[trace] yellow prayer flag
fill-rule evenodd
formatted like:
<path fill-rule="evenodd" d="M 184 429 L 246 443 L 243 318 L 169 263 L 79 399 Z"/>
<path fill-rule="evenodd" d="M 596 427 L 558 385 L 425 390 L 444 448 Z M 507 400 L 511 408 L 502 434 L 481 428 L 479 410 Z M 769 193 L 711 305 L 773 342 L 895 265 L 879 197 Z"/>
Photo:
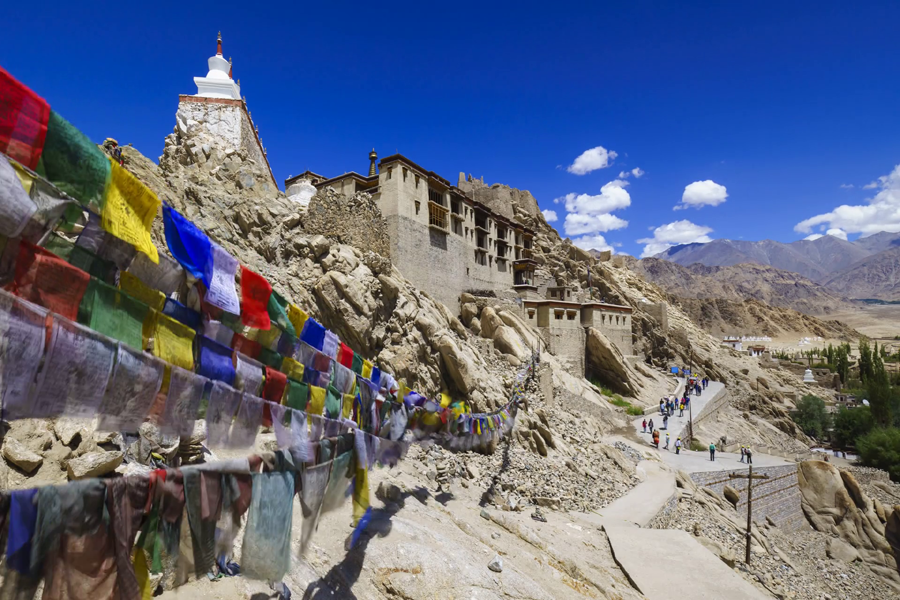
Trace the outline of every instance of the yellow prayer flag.
<path fill-rule="evenodd" d="M 349 419 L 352 413 L 353 403 L 355 399 L 355 395 L 351 394 L 343 394 L 342 411 L 342 418 Z"/>
<path fill-rule="evenodd" d="M 363 363 L 362 373 L 362 377 L 366 379 L 370 379 L 373 367 L 373 363 L 367 360 L 364 360 Z"/>
<path fill-rule="evenodd" d="M 353 510 L 353 525 L 356 526 L 365 513 L 369 506 L 369 493 L 368 472 L 366 466 L 357 464 L 356 473 L 356 480 L 354 486 L 352 498 Z"/>
<path fill-rule="evenodd" d="M 309 387 L 309 401 L 307 407 L 307 411 L 308 415 L 323 415 L 327 389 L 311 385 Z M 311 426 L 311 419 L 308 419 Z"/>
<path fill-rule="evenodd" d="M 304 326 L 309 316 L 300 308 L 292 304 L 287 304 L 287 314 L 288 318 L 295 330 L 297 338 L 301 335 Z"/>
<path fill-rule="evenodd" d="M 25 191 L 30 195 L 34 180 L 31 174 L 15 161 L 9 161 L 13 167 Z"/>
<path fill-rule="evenodd" d="M 290 357 L 284 357 L 282 364 L 281 371 L 286 374 L 290 378 L 296 380 L 294 381 L 302 382 L 305 368 L 303 364 Z"/>
<path fill-rule="evenodd" d="M 138 278 L 128 271 L 122 271 L 120 274 L 120 288 L 123 292 L 136 299 L 146 304 L 155 310 L 159 311 L 163 310 L 166 298 L 164 294 L 147 286 Z"/>
<path fill-rule="evenodd" d="M 154 336 L 153 354 L 163 360 L 187 370 L 193 370 L 194 366 L 193 355 L 193 340 L 195 336 L 195 331 L 187 326 L 161 313 L 156 313 L 156 325 L 154 331 Z"/>
<path fill-rule="evenodd" d="M 451 403 L 451 399 L 449 395 L 445 392 L 441 392 L 440 394 L 441 400 L 440 404 L 441 408 L 447 408 L 449 407 Z"/>
<path fill-rule="evenodd" d="M 131 244 L 139 251 L 145 253 L 154 263 L 159 264 L 158 252 L 150 237 L 150 229 L 161 202 L 155 194 L 127 170 L 111 160 L 112 167 L 110 179 L 106 189 L 104 205 L 101 216 L 101 224 L 104 230 Z"/>
<path fill-rule="evenodd" d="M 282 334 L 282 330 L 274 326 L 267 330 L 256 329 L 250 328 L 246 336 L 250 340 L 256 341 L 266 348 L 272 350 L 277 349 L 278 341 Z"/>

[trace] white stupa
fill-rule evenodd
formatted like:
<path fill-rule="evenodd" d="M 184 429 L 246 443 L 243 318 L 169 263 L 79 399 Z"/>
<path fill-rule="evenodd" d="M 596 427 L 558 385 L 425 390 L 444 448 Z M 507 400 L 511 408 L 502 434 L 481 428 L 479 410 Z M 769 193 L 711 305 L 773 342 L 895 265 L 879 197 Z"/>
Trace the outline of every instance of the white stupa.
<path fill-rule="evenodd" d="M 803 378 L 803 382 L 806 383 L 816 383 L 816 381 L 812 372 L 810 368 L 806 369 Z"/>
<path fill-rule="evenodd" d="M 223 98 L 241 100 L 239 85 L 231 77 L 231 62 L 226 60 L 222 54 L 222 41 L 221 32 L 219 32 L 217 42 L 217 53 L 208 59 L 209 71 L 205 77 L 195 77 L 194 81 L 198 89 L 196 96 L 214 98 Z"/>

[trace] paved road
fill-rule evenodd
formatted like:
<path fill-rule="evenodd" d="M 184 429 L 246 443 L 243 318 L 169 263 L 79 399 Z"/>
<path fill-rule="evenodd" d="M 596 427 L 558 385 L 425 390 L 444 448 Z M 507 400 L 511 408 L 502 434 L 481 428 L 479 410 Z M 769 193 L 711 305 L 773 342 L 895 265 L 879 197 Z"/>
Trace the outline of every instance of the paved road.
<path fill-rule="evenodd" d="M 643 460 L 637 466 L 637 475 L 643 479 L 639 484 L 625 495 L 598 511 L 599 515 L 595 513 L 585 513 L 586 519 L 600 525 L 637 525 L 644 528 L 676 493 L 676 486 L 674 473 L 668 470 L 659 463 L 653 461 Z"/>
<path fill-rule="evenodd" d="M 674 449 L 674 444 L 677 438 L 686 432 L 689 423 L 690 411 L 685 409 L 683 417 L 679 417 L 679 412 L 675 411 L 674 416 L 668 418 L 668 430 L 662 429 L 662 418 L 657 411 L 651 415 L 647 415 L 636 418 L 633 423 L 638 434 L 649 443 L 653 441 L 650 433 L 643 434 L 641 424 L 644 419 L 655 421 L 653 426 L 661 431 L 660 446 L 665 444 L 665 435 L 668 431 L 671 440 L 670 445 Z M 691 396 L 691 409 L 696 416 L 715 395 L 725 387 L 723 383 L 710 381 L 706 390 L 699 396 Z"/>

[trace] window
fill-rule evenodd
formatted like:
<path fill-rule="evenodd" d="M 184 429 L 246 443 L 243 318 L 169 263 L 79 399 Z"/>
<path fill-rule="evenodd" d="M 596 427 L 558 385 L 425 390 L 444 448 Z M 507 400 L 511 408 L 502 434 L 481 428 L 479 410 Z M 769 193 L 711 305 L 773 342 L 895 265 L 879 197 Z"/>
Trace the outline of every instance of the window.
<path fill-rule="evenodd" d="M 448 227 L 448 213 L 447 209 L 439 205 L 429 202 L 429 225 L 446 230 Z"/>
<path fill-rule="evenodd" d="M 535 315 L 535 310 L 533 309 L 529 309 L 528 312 L 528 317 L 533 320 Z"/>
<path fill-rule="evenodd" d="M 389 167 L 387 173 L 387 180 L 391 180 L 392 176 L 392 167 Z"/>
<path fill-rule="evenodd" d="M 429 186 L 428 191 L 429 201 L 435 203 L 439 205 L 444 206 L 444 194 L 430 187 Z"/>
<path fill-rule="evenodd" d="M 415 201 L 415 207 L 416 215 L 418 215 L 420 210 L 420 201 L 416 200 L 418 201 Z"/>
<path fill-rule="evenodd" d="M 402 168 L 403 177 L 403 181 L 405 182 L 407 178 L 408 172 L 407 168 L 405 167 Z"/>
<path fill-rule="evenodd" d="M 575 311 L 568 311 L 567 314 L 567 319 L 570 320 L 570 321 L 575 319 L 576 313 Z"/>
<path fill-rule="evenodd" d="M 563 315 L 563 311 L 555 311 L 554 315 L 556 320 L 562 320 Z"/>

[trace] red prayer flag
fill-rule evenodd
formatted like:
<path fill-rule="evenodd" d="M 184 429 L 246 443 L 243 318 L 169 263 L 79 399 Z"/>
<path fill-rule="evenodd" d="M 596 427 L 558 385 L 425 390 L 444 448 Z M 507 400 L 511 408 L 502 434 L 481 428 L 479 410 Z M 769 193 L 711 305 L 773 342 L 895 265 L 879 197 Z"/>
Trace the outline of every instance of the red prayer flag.
<path fill-rule="evenodd" d="M 44 145 L 50 114 L 50 107 L 48 103 L 14 78 L 0 66 L 0 151 L 8 155 L 32 170 L 36 169 Z"/>
<path fill-rule="evenodd" d="M 268 309 L 269 300 L 272 293 L 272 287 L 265 278 L 241 265 L 241 292 L 242 296 L 241 307 L 241 313 L 242 321 L 246 326 L 258 329 L 269 330 L 271 325 Z"/>
<path fill-rule="evenodd" d="M 251 358 L 257 359 L 261 352 L 262 347 L 260 343 L 256 341 L 248 339 L 243 334 L 235 333 L 232 339 L 232 348 L 236 351 L 242 353 Z"/>
<path fill-rule="evenodd" d="M 342 365 L 348 368 L 352 369 L 354 356 L 354 353 L 352 349 L 343 342 L 340 345 L 338 356 L 338 362 Z"/>
<path fill-rule="evenodd" d="M 20 244 L 14 279 L 6 288 L 18 296 L 48 309 L 73 321 L 77 320 L 79 306 L 90 281 L 90 275 L 44 249 L 22 240 Z"/>
<path fill-rule="evenodd" d="M 266 377 L 262 395 L 264 399 L 280 404 L 284 394 L 285 389 L 287 385 L 287 375 L 266 365 Z"/>

